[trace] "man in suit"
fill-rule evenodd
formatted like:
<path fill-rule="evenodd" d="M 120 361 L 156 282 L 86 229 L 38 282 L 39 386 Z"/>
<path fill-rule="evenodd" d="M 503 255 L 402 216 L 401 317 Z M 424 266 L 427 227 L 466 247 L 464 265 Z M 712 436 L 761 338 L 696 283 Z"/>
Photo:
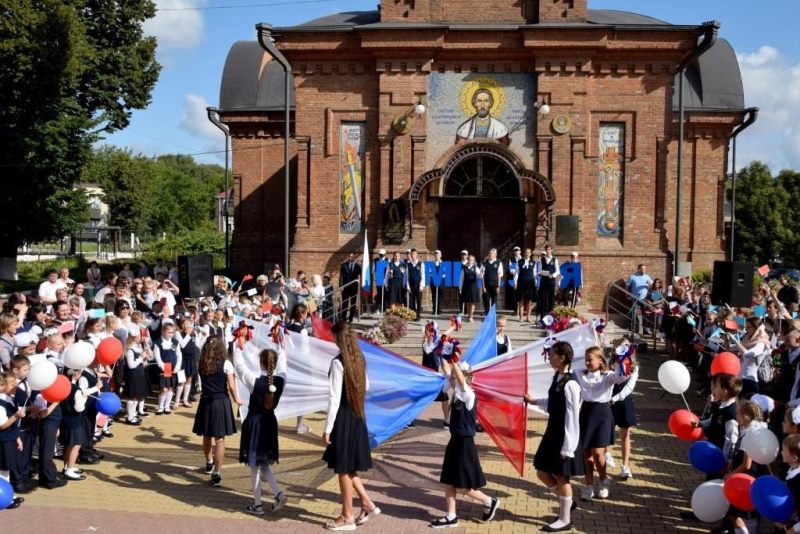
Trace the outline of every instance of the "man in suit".
<path fill-rule="evenodd" d="M 360 283 L 352 283 L 354 280 L 359 281 L 361 274 L 361 264 L 355 261 L 355 255 L 350 253 L 347 260 L 341 264 L 339 280 L 339 284 L 342 294 L 342 319 L 347 318 L 348 322 L 352 322 L 356 309 L 358 292 L 360 288 Z"/>

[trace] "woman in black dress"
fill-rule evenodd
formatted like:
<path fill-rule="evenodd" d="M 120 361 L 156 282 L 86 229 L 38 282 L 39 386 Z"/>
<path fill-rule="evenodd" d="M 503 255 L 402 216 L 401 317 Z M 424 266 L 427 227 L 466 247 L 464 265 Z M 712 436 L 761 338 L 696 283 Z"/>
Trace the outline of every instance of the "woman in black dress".
<path fill-rule="evenodd" d="M 234 402 L 241 406 L 242 402 L 239 397 L 234 378 L 235 371 L 232 363 L 228 360 L 226 343 L 217 337 L 208 338 L 202 349 L 199 370 L 203 388 L 193 427 L 193 432 L 203 437 L 203 450 L 206 461 L 205 469 L 211 476 L 211 484 L 214 488 L 221 486 L 220 470 L 224 460 L 225 448 L 225 437 L 236 433 L 236 429 L 230 396 L 234 397 Z M 214 442 L 214 449 L 212 457 L 212 438 Z"/>
<path fill-rule="evenodd" d="M 519 320 L 523 321 L 524 314 L 527 322 L 531 322 L 531 312 L 533 308 L 533 304 L 536 299 L 536 287 L 534 274 L 535 270 L 535 261 L 532 257 L 532 250 L 526 247 L 523 258 L 519 260 L 515 276 L 516 280 Z"/>
<path fill-rule="evenodd" d="M 406 301 L 405 296 L 407 278 L 406 265 L 400 258 L 400 254 L 397 251 L 393 253 L 392 259 L 387 268 L 384 286 L 388 288 L 388 304 L 391 309 L 399 305 L 404 305 Z"/>
<path fill-rule="evenodd" d="M 475 255 L 469 255 L 467 263 L 462 267 L 461 276 L 459 283 L 459 290 L 463 301 L 465 305 L 465 310 L 468 315 L 468 321 L 472 322 L 475 308 L 475 304 L 481 300 L 481 294 L 478 285 L 478 279 L 480 275 L 480 269 L 476 263 Z"/>
<path fill-rule="evenodd" d="M 337 519 L 328 521 L 325 526 L 327 530 L 354 530 L 355 525 L 362 525 L 381 512 L 367 494 L 357 472 L 373 468 L 364 409 L 365 392 L 368 388 L 365 359 L 358 345 L 358 337 L 347 322 L 339 321 L 332 328 L 335 342 L 341 353 L 332 360 L 329 371 L 330 391 L 329 404 L 323 440 L 327 447 L 322 459 L 338 475 L 342 501 L 342 513 Z M 352 502 L 354 489 L 361 501 L 361 510 L 358 517 L 354 518 Z"/>
<path fill-rule="evenodd" d="M 582 456 L 576 454 L 580 446 L 579 439 L 579 420 L 581 401 L 581 389 L 571 369 L 574 354 L 571 345 L 566 342 L 557 342 L 551 347 L 549 364 L 556 371 L 546 399 L 534 399 L 526 393 L 523 400 L 528 403 L 535 403 L 541 408 L 545 408 L 549 415 L 546 429 L 534 458 L 534 466 L 537 471 L 537 477 L 549 488 L 555 487 L 559 502 L 559 512 L 557 520 L 542 529 L 547 532 L 555 532 L 571 530 L 571 513 L 573 506 L 572 489 L 569 478 L 573 476 L 580 476 L 584 474 L 584 462 Z"/>
<path fill-rule="evenodd" d="M 270 466 L 279 461 L 278 425 L 274 410 L 278 404 L 285 385 L 284 377 L 274 375 L 278 358 L 277 354 L 272 348 L 260 351 L 259 358 L 262 374 L 257 377 L 245 370 L 242 378 L 250 393 L 248 414 L 243 423 L 241 435 L 239 461 L 250 467 L 254 499 L 254 503 L 246 507 L 246 512 L 262 516 L 264 512 L 261 502 L 261 483 L 265 479 L 269 482 L 275 498 L 271 510 L 275 513 L 285 505 L 287 498 L 280 489 Z"/>

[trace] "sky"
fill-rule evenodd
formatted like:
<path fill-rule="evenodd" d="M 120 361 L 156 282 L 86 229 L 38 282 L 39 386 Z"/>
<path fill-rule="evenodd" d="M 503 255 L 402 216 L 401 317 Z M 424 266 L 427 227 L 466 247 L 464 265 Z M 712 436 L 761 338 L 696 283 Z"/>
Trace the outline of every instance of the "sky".
<path fill-rule="evenodd" d="M 158 39 L 157 59 L 162 65 L 161 75 L 152 95 L 152 102 L 146 109 L 134 111 L 129 127 L 108 137 L 103 143 L 123 147 L 148 156 L 170 153 L 193 154 L 199 162 L 224 163 L 224 135 L 207 119 L 206 106 L 218 106 L 220 81 L 226 56 L 232 44 L 240 40 L 256 40 L 255 23 L 264 22 L 279 26 L 293 25 L 337 12 L 375 9 L 379 0 L 156 0 L 158 12 L 145 26 L 146 32 Z M 696 24 L 713 19 L 721 22 L 720 37 L 727 39 L 736 51 L 744 83 L 746 106 L 760 107 L 758 121 L 740 135 L 737 142 L 737 167 L 741 168 L 756 159 L 766 162 L 774 172 L 787 168 L 800 170 L 800 47 L 790 45 L 798 42 L 794 22 L 800 18 L 800 3 L 796 0 L 765 0 L 755 3 L 750 0 L 589 0 L 589 8 L 632 11 L 677 24 Z"/>

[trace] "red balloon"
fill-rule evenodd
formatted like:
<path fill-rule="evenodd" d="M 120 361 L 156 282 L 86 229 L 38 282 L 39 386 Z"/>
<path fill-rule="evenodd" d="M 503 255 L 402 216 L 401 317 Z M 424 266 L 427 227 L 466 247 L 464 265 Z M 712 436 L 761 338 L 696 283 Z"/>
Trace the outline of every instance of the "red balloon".
<path fill-rule="evenodd" d="M 54 383 L 46 389 L 41 391 L 41 393 L 44 399 L 49 402 L 61 402 L 70 396 L 72 387 L 70 380 L 65 375 L 58 375 Z"/>
<path fill-rule="evenodd" d="M 703 432 L 699 425 L 699 418 L 694 414 L 688 410 L 684 409 L 679 409 L 672 413 L 669 418 L 668 423 L 669 428 L 672 433 L 681 440 L 690 441 L 696 441 L 703 438 Z M 698 424 L 697 428 L 694 424 Z"/>
<path fill-rule="evenodd" d="M 121 342 L 115 337 L 108 337 L 100 342 L 96 350 L 96 360 L 102 365 L 111 365 L 117 362 L 123 354 L 123 347 Z"/>
<path fill-rule="evenodd" d="M 752 501 L 750 494 L 751 487 L 755 480 L 753 476 L 743 473 L 737 473 L 726 479 L 724 483 L 724 494 L 726 498 L 734 507 L 747 511 L 751 511 L 756 508 Z"/>
<path fill-rule="evenodd" d="M 719 374 L 728 374 L 738 376 L 741 369 L 741 364 L 739 359 L 735 354 L 727 352 L 720 352 L 713 360 L 711 366 L 711 375 L 713 376 Z"/>

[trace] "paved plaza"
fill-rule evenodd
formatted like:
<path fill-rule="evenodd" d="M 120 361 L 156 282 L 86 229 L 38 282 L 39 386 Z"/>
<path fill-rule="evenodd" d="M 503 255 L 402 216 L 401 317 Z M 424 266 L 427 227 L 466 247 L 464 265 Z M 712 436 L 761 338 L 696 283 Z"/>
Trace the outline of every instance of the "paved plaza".
<path fill-rule="evenodd" d="M 193 410 L 184 408 L 168 416 L 148 417 L 140 428 L 117 423 L 113 428 L 116 437 L 103 441 L 98 447 L 106 456 L 101 465 L 85 466 L 89 478 L 57 490 L 40 489 L 25 496 L 26 502 L 20 509 L 0 512 L 0 531 L 18 534 L 97 532 L 101 534 L 158 532 L 181 533 L 218 532 L 321 532 L 325 520 L 339 515 L 337 479 L 321 460 L 323 413 L 306 418 L 312 433 L 295 435 L 292 420 L 281 424 L 281 460 L 274 471 L 290 502 L 277 515 L 249 516 L 242 509 L 251 502 L 249 470 L 238 463 L 238 434 L 230 439 L 221 489 L 208 486 L 208 476 L 200 468 L 203 462 L 199 438 L 191 433 Z M 634 432 L 634 478 L 622 483 L 615 468 L 610 499 L 581 505 L 572 517 L 576 533 L 704 532 L 701 523 L 680 520 L 680 512 L 688 509 L 690 494 L 703 478 L 686 461 L 687 444 L 670 435 L 665 424 L 671 411 L 681 406 L 679 397 L 663 393 L 655 376 L 663 356 L 650 354 L 641 357 L 643 375 L 637 386 L 636 399 L 641 426 Z M 373 533 L 431 532 L 426 523 L 443 514 L 444 500 L 438 477 L 448 433 L 441 428 L 439 405 L 429 406 L 415 427 L 407 429 L 372 453 L 376 468 L 364 475 L 367 488 L 384 513 L 358 530 Z M 556 501 L 536 479 L 530 463 L 545 426 L 545 419 L 529 419 L 528 461 L 524 478 L 518 475 L 485 433 L 476 438 L 490 494 L 501 498 L 501 508 L 491 524 L 480 523 L 480 505 L 460 501 L 458 532 L 537 532 L 556 512 Z M 263 485 L 265 501 L 272 499 L 268 484 Z M 619 462 L 619 450 L 613 452 Z"/>

